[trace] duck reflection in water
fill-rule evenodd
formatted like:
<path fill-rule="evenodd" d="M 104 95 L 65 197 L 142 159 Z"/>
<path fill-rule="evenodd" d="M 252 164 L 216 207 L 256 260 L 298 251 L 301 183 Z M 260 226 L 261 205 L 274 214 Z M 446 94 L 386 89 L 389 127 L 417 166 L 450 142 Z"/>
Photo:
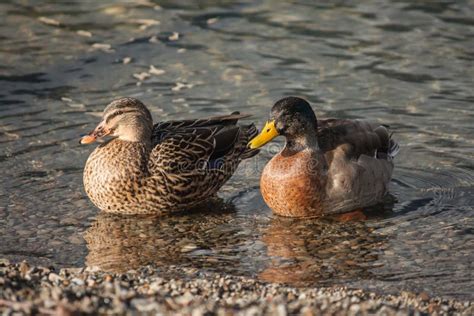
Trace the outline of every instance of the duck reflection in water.
<path fill-rule="evenodd" d="M 201 209 L 181 214 L 176 213 L 172 216 L 155 217 L 145 216 L 136 216 L 132 217 L 100 213 L 90 228 L 86 231 L 84 238 L 87 244 L 88 252 L 86 259 L 87 266 L 94 266 L 109 272 L 121 273 L 150 264 L 158 267 L 168 265 L 192 266 L 199 265 L 190 254 L 194 252 L 204 253 L 215 246 L 213 242 L 219 242 L 219 239 L 213 240 L 208 235 L 213 233 L 220 225 L 226 225 L 230 220 L 234 211 L 233 206 L 220 200 L 214 200 L 206 205 L 206 210 Z M 239 228 L 234 228 L 236 233 Z"/>
<path fill-rule="evenodd" d="M 384 236 L 376 233 L 372 227 L 365 221 L 367 213 L 369 220 L 374 217 L 370 213 L 381 214 L 380 205 L 378 210 L 373 212 L 356 212 L 351 220 L 347 216 L 330 218 L 312 219 L 296 219 L 281 217 L 273 217 L 268 227 L 263 233 L 262 239 L 266 246 L 269 259 L 267 267 L 259 273 L 258 278 L 263 281 L 283 283 L 295 286 L 306 286 L 317 283 L 321 285 L 331 285 L 338 280 L 369 279 L 373 269 L 380 265 L 379 260 L 379 255 L 383 250 L 386 244 Z"/>
<path fill-rule="evenodd" d="M 195 212 L 178 215 L 159 217 L 127 217 L 101 213 L 84 236 L 89 252 L 86 258 L 86 266 L 96 266 L 105 271 L 121 273 L 144 266 L 189 268 L 254 277 L 264 281 L 283 283 L 299 286 L 305 286 L 317 283 L 321 285 L 330 285 L 338 281 L 369 278 L 372 270 L 381 264 L 378 257 L 385 247 L 386 241 L 384 236 L 373 231 L 370 219 L 374 217 L 369 214 L 369 221 L 340 222 L 333 219 L 295 219 L 279 217 L 255 216 L 250 217 L 235 211 L 233 204 L 220 202 L 216 205 L 207 207 L 207 211 L 199 210 Z M 372 213 L 381 214 L 379 209 Z"/>

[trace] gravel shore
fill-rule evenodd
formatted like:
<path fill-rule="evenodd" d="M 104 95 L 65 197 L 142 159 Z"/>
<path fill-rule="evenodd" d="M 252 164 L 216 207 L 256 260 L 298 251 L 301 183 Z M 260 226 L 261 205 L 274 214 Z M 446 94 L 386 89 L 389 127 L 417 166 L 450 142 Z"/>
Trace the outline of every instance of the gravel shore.
<path fill-rule="evenodd" d="M 433 314 L 474 315 L 474 302 L 429 297 L 426 293 L 416 294 L 403 292 L 398 295 L 380 295 L 359 290 L 350 290 L 342 287 L 320 288 L 295 288 L 277 284 L 260 282 L 252 279 L 200 272 L 194 269 L 180 269 L 171 267 L 166 270 L 149 267 L 121 274 L 113 274 L 90 268 L 70 268 L 57 270 L 51 267 L 29 266 L 26 262 L 11 264 L 8 260 L 0 259 L 0 311 L 3 315 L 22 314 L 52 314 L 56 315 L 109 314 L 218 315 L 236 314 L 241 315 L 291 315 L 295 314 L 308 315 L 330 314 L 335 315 L 352 315 L 375 314 L 380 315 Z M 176 278 L 178 272 L 186 277 Z"/>

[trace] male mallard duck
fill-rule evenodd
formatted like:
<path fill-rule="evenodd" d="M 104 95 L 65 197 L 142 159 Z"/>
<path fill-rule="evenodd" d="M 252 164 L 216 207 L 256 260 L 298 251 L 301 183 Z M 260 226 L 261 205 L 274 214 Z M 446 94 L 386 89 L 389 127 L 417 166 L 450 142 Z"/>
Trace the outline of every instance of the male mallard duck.
<path fill-rule="evenodd" d="M 348 212 L 379 202 L 386 193 L 394 166 L 392 160 L 399 150 L 398 144 L 392 139 L 387 127 L 358 120 L 329 119 L 317 120 L 315 114 L 307 101 L 296 97 L 287 97 L 276 102 L 271 111 L 271 117 L 262 130 L 249 144 L 250 149 L 259 148 L 279 135 L 285 136 L 286 140 L 285 148 L 270 160 L 263 170 L 260 184 L 263 197 L 268 206 L 278 215 L 293 217 L 317 217 L 322 215 Z"/>
<path fill-rule="evenodd" d="M 247 148 L 248 141 L 258 133 L 254 125 L 242 126 L 235 125 L 238 120 L 247 116 L 236 112 L 228 115 L 202 119 L 163 122 L 153 125 L 151 113 L 139 100 L 131 98 L 121 98 L 110 103 L 104 110 L 102 120 L 92 132 L 81 139 L 81 144 L 87 144 L 107 135 L 113 136 L 112 139 L 98 146 L 88 158 L 84 171 L 84 185 L 86 193 L 94 204 L 103 211 L 111 213 L 134 214 L 158 214 L 190 208 L 213 196 L 218 190 L 233 174 L 241 160 L 251 157 L 259 151 Z"/>

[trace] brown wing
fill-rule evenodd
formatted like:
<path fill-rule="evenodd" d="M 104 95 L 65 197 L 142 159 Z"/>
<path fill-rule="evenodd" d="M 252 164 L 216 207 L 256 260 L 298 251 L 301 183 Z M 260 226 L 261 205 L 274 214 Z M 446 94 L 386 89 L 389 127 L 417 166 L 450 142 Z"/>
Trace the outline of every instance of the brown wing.
<path fill-rule="evenodd" d="M 358 120 L 326 119 L 324 120 L 318 120 L 318 139 L 320 147 L 324 151 L 331 151 L 342 145 L 347 147 L 346 153 L 349 159 L 357 159 L 362 155 L 366 155 L 374 157 L 383 158 L 387 159 L 393 149 L 394 145 L 398 146 L 391 138 L 387 127 L 383 125 L 371 123 L 366 121 Z"/>
<path fill-rule="evenodd" d="M 257 135 L 257 131 L 254 125 L 244 126 L 236 125 L 238 119 L 246 116 L 238 114 L 198 120 L 178 121 L 160 123 L 155 126 L 153 140 L 154 147 L 150 155 L 149 164 L 150 180 L 163 191 L 163 204 L 168 203 L 174 207 L 190 207 L 215 194 L 220 187 L 231 177 L 241 160 L 255 155 L 258 151 L 249 149 L 247 145 L 250 139 Z"/>
<path fill-rule="evenodd" d="M 152 140 L 154 147 L 151 153 L 149 167 L 150 172 L 185 173 L 194 171 L 198 172 L 208 169 L 222 169 L 226 163 L 238 164 L 241 160 L 252 156 L 258 152 L 247 148 L 247 143 L 258 132 L 253 125 L 245 126 L 235 125 L 240 118 L 249 116 L 236 113 L 230 115 L 194 120 L 161 122 L 155 125 Z M 233 172 L 234 168 L 229 167 L 228 170 Z"/>
<path fill-rule="evenodd" d="M 216 128 L 233 125 L 236 125 L 239 119 L 250 117 L 252 115 L 245 114 L 241 114 L 238 112 L 234 112 L 229 115 L 217 116 L 208 118 L 187 120 L 180 120 L 160 122 L 154 125 L 152 139 L 154 144 L 159 143 L 166 135 L 176 133 L 187 133 L 191 132 L 195 129 L 204 128 L 202 129 Z"/>

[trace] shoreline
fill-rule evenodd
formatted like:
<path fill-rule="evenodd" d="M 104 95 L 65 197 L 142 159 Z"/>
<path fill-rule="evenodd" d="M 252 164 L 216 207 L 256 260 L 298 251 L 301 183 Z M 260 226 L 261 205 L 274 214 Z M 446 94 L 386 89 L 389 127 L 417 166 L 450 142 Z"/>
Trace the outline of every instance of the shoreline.
<path fill-rule="evenodd" d="M 24 261 L 20 263 L 11 263 L 5 259 L 0 259 L 0 312 L 6 315 L 16 312 L 27 314 L 71 315 L 86 314 L 156 314 L 173 315 L 178 313 L 182 315 L 227 315 L 231 314 L 250 315 L 270 314 L 275 315 L 313 315 L 326 314 L 347 315 L 372 314 L 399 315 L 423 313 L 434 314 L 474 315 L 474 302 L 436 297 L 431 298 L 425 293 L 417 294 L 406 292 L 395 295 L 381 295 L 362 290 L 354 290 L 341 287 L 321 287 L 299 288 L 273 283 L 267 283 L 244 277 L 230 276 L 207 272 L 199 272 L 195 269 L 178 269 L 190 278 L 173 278 L 172 267 L 169 274 L 165 269 L 157 269 L 149 266 L 119 274 L 105 272 L 95 268 L 70 268 L 56 269 L 30 265 Z"/>

